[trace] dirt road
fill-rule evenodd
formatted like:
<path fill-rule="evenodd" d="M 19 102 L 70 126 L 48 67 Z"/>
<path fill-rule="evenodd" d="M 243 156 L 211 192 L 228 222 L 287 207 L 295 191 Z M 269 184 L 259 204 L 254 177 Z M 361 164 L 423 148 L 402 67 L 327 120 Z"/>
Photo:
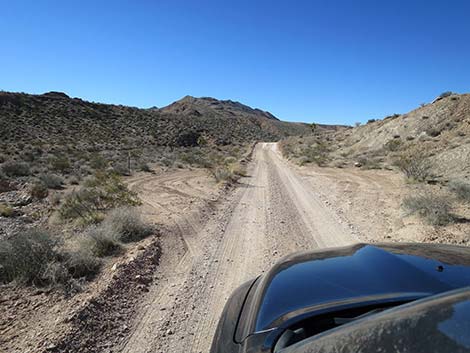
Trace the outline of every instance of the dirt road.
<path fill-rule="evenodd" d="M 186 213 L 177 204 L 169 202 L 162 204 L 152 196 L 155 188 L 165 188 L 168 195 L 181 193 L 189 197 L 204 198 L 204 191 L 195 180 L 177 181 L 171 179 L 152 184 L 152 179 L 136 180 L 132 185 L 135 190 L 139 191 L 151 214 L 152 207 L 157 212 L 167 212 L 179 234 L 172 237 L 164 237 L 162 247 L 163 256 L 158 275 L 158 283 L 151 289 L 129 338 L 122 348 L 122 352 L 208 352 L 215 328 L 226 299 L 237 286 L 267 269 L 281 257 L 294 251 L 347 244 L 356 241 L 351 229 L 335 214 L 326 208 L 310 185 L 282 159 L 276 145 L 266 143 L 257 145 L 249 171 L 249 177 L 243 178 L 241 186 L 225 201 L 216 206 L 207 208 L 202 214 Z"/>

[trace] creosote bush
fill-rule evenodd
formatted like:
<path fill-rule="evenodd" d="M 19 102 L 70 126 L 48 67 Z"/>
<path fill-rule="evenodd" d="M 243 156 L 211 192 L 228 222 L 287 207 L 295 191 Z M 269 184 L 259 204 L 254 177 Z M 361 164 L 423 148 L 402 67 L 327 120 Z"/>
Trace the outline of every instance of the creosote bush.
<path fill-rule="evenodd" d="M 428 160 L 424 155 L 424 154 L 418 151 L 411 150 L 403 153 L 394 161 L 394 165 L 398 167 L 405 175 L 408 178 L 413 180 L 422 182 L 427 180 L 431 175 L 430 164 Z"/>
<path fill-rule="evenodd" d="M 403 204 L 404 208 L 408 210 L 410 214 L 417 214 L 423 218 L 428 223 L 435 226 L 443 226 L 451 223 L 455 221 L 455 217 L 452 213 L 452 205 L 449 197 L 445 195 L 437 195 L 427 191 L 415 196 L 409 196 L 404 199 Z"/>
<path fill-rule="evenodd" d="M 121 180 L 119 176 L 111 172 L 98 172 L 92 177 L 86 178 L 82 187 L 66 196 L 59 210 L 59 214 L 62 219 L 80 219 L 84 224 L 100 222 L 103 218 L 103 212 L 121 206 L 134 206 L 140 204 L 136 194 L 128 189 L 126 185 Z"/>

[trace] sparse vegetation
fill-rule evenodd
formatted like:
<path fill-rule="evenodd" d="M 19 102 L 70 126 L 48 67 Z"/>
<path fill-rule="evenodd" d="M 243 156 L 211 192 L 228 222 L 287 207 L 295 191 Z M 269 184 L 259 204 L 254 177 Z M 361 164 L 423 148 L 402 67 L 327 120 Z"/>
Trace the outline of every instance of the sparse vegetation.
<path fill-rule="evenodd" d="M 394 152 L 398 151 L 402 146 L 402 141 L 398 139 L 394 139 L 387 141 L 384 145 L 384 147 L 387 151 Z"/>
<path fill-rule="evenodd" d="M 48 195 L 48 188 L 45 183 L 40 180 L 37 180 L 32 184 L 30 189 L 30 193 L 33 198 L 39 199 L 43 199 L 47 197 Z"/>
<path fill-rule="evenodd" d="M 111 211 L 104 220 L 101 231 L 106 234 L 108 238 L 112 237 L 117 240 L 124 243 L 138 241 L 152 234 L 153 228 L 144 222 L 143 221 L 140 215 L 135 209 L 129 208 L 118 208 Z"/>
<path fill-rule="evenodd" d="M 458 199 L 467 203 L 470 203 L 470 183 L 460 180 L 454 180 L 450 182 L 449 183 L 449 188 L 458 198 Z"/>
<path fill-rule="evenodd" d="M 28 163 L 22 162 L 10 161 L 8 161 L 2 164 L 2 170 L 5 174 L 6 175 L 12 177 L 16 177 L 29 176 L 31 173 L 30 167 Z"/>
<path fill-rule="evenodd" d="M 12 216 L 14 212 L 13 208 L 5 204 L 0 203 L 0 216 L 5 217 L 10 217 Z"/>
<path fill-rule="evenodd" d="M 46 280 L 45 274 L 49 264 L 58 260 L 59 256 L 56 250 L 56 242 L 46 231 L 32 230 L 27 230 L 7 240 L 0 241 L 0 281 L 6 283 L 6 282 L 17 281 L 21 283 L 42 285 Z"/>
<path fill-rule="evenodd" d="M 415 149 L 410 149 L 400 154 L 394 163 L 405 175 L 408 178 L 415 181 L 426 181 L 431 175 L 430 164 L 428 160 L 422 152 Z"/>
<path fill-rule="evenodd" d="M 442 93 L 439 96 L 439 98 L 445 98 L 450 96 L 454 93 L 451 91 L 446 91 Z"/>
<path fill-rule="evenodd" d="M 95 176 L 89 177 L 84 181 L 84 185 L 78 190 L 67 195 L 59 209 L 59 213 L 62 218 L 71 220 L 78 219 L 85 223 L 95 223 L 103 220 L 103 212 L 121 206 L 134 206 L 140 204 L 136 194 L 129 190 L 126 185 L 122 182 L 119 176 L 113 173 L 105 172 L 97 172 Z"/>
<path fill-rule="evenodd" d="M 47 188 L 52 189 L 61 189 L 63 185 L 64 181 L 65 180 L 61 177 L 55 174 L 41 174 L 39 177 L 40 181 L 45 184 Z"/>
<path fill-rule="evenodd" d="M 428 223 L 435 226 L 444 226 L 455 221 L 455 217 L 452 213 L 452 204 L 448 195 L 444 195 L 432 193 L 429 190 L 418 195 L 406 197 L 403 201 L 403 206 L 408 210 L 410 214 L 417 214 L 423 218 Z"/>
<path fill-rule="evenodd" d="M 103 225 L 91 225 L 85 232 L 80 242 L 80 247 L 89 251 L 95 256 L 99 257 L 103 257 L 113 255 L 117 253 L 121 250 L 121 246 L 118 240 L 111 227 Z"/>

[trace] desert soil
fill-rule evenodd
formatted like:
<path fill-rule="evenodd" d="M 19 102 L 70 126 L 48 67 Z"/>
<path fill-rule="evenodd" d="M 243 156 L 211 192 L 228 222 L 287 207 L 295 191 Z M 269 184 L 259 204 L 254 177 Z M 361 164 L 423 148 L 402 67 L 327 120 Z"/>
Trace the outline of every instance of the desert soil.
<path fill-rule="evenodd" d="M 124 352 L 208 352 L 213 334 L 225 302 L 233 290 L 245 281 L 265 271 L 280 258 L 294 251 L 344 245 L 358 241 L 354 227 L 332 209 L 328 208 L 308 180 L 295 170 L 281 157 L 276 144 L 258 144 L 255 149 L 248 177 L 242 179 L 240 186 L 206 213 L 206 217 L 180 209 L 177 204 L 169 203 L 162 207 L 158 193 L 151 192 L 156 188 L 161 188 L 162 180 L 149 178 L 136 181 L 132 185 L 141 195 L 146 204 L 155 209 L 155 213 L 166 212 L 171 217 L 179 236 L 175 234 L 172 238 L 162 237 L 162 255 L 159 280 L 141 305 L 141 310 L 135 320 L 136 324 L 120 350 Z M 168 196 L 176 193 L 176 198 L 180 197 L 178 185 L 168 182 Z M 194 194 L 185 196 L 204 198 L 205 194 L 200 188 L 193 188 Z M 159 185 L 151 184 L 154 179 Z"/>
<path fill-rule="evenodd" d="M 345 245 L 357 242 L 394 241 L 418 241 L 459 242 L 442 232 L 438 234 L 415 217 L 405 217 L 400 206 L 403 196 L 409 192 L 410 186 L 405 184 L 402 176 L 393 171 L 306 167 L 297 167 L 282 157 L 276 143 L 260 143 L 254 149 L 247 176 L 234 188 L 225 188 L 214 181 L 207 171 L 200 169 L 138 174 L 129 180 L 129 185 L 143 200 L 142 213 L 148 221 L 159 224 L 160 233 L 157 238 L 148 239 L 127 255 L 130 266 L 117 259 L 118 270 L 108 271 L 109 283 L 100 293 L 92 288 L 77 297 L 88 298 L 77 314 L 72 301 L 59 317 L 53 306 L 35 309 L 40 315 L 31 314 L 22 318 L 21 323 L 30 322 L 18 331 L 15 327 L 18 303 L 7 300 L 2 301 L 10 316 L 0 327 L 8 352 L 45 351 L 21 348 L 31 346 L 34 337 L 42 337 L 41 346 L 50 351 L 125 352 L 208 352 L 214 332 L 225 302 L 234 289 L 247 280 L 264 272 L 282 257 L 295 251 Z M 58 325 L 48 327 L 52 317 Z M 60 322 L 69 327 L 60 332 Z"/>

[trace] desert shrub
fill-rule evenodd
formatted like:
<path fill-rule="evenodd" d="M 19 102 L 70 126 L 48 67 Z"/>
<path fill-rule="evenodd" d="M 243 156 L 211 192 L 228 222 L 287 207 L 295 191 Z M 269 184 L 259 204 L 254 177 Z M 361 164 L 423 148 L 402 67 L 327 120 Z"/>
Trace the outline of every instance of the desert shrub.
<path fill-rule="evenodd" d="M 398 167 L 405 175 L 406 177 L 416 181 L 424 181 L 431 176 L 431 171 L 430 164 L 424 154 L 418 151 L 414 150 L 410 150 L 403 153 L 394 161 L 394 165 Z"/>
<path fill-rule="evenodd" d="M 138 241 L 152 234 L 153 228 L 144 222 L 137 210 L 130 208 L 118 208 L 111 211 L 104 220 L 102 227 L 108 237 L 111 237 L 125 243 L 129 242 Z"/>
<path fill-rule="evenodd" d="M 248 176 L 247 175 L 247 170 L 245 166 L 239 163 L 235 163 L 231 165 L 230 164 L 230 169 L 233 174 L 237 176 L 244 177 Z"/>
<path fill-rule="evenodd" d="M 226 165 L 229 165 L 235 163 L 237 161 L 235 157 L 229 156 L 230 157 L 226 157 L 224 161 L 225 166 Z"/>
<path fill-rule="evenodd" d="M 403 206 L 408 210 L 410 214 L 417 214 L 426 220 L 426 222 L 432 225 L 439 226 L 446 225 L 453 222 L 455 219 L 451 212 L 452 210 L 452 205 L 448 196 L 444 195 L 434 194 L 430 192 L 425 192 L 418 195 L 406 197 L 403 202 Z"/>
<path fill-rule="evenodd" d="M 84 185 L 77 191 L 71 193 L 65 197 L 59 211 L 59 215 L 64 219 L 80 219 L 86 223 L 95 223 L 102 220 L 102 212 L 121 206 L 134 206 L 140 203 L 136 194 L 128 189 L 119 176 L 113 173 L 97 172 L 94 177 L 89 177 L 84 180 Z"/>
<path fill-rule="evenodd" d="M 7 282 L 16 281 L 27 284 L 42 284 L 46 281 L 45 274 L 48 264 L 57 261 L 58 255 L 55 249 L 56 243 L 46 231 L 33 230 L 26 230 L 13 236 L 10 240 L 0 240 L 0 281 Z"/>
<path fill-rule="evenodd" d="M 8 161 L 2 164 L 2 170 L 7 176 L 14 177 L 27 176 L 31 174 L 30 165 L 24 162 Z"/>
<path fill-rule="evenodd" d="M 95 169 L 96 170 L 101 170 L 105 169 L 108 165 L 108 163 L 106 160 L 101 154 L 97 153 L 93 153 L 90 158 L 90 162 L 89 163 L 91 168 Z"/>
<path fill-rule="evenodd" d="M 449 182 L 449 189 L 462 201 L 470 203 L 470 183 L 463 181 L 459 180 L 456 180 Z"/>
<path fill-rule="evenodd" d="M 203 151 L 199 149 L 192 149 L 192 150 L 180 153 L 179 155 L 179 159 L 183 162 L 190 165 L 195 166 L 206 168 L 210 168 L 212 164 Z"/>
<path fill-rule="evenodd" d="M 363 156 L 358 158 L 358 163 L 365 169 L 381 169 L 380 159 L 376 157 L 367 156 Z"/>
<path fill-rule="evenodd" d="M 126 164 L 119 163 L 112 166 L 114 167 L 112 168 L 115 173 L 122 176 L 127 176 L 131 175 L 131 171 L 130 170 Z"/>
<path fill-rule="evenodd" d="M 34 198 L 39 199 L 43 199 L 47 197 L 48 195 L 48 188 L 45 183 L 40 180 L 37 180 L 31 185 L 30 190 L 30 195 Z"/>
<path fill-rule="evenodd" d="M 110 227 L 103 224 L 98 226 L 91 226 L 86 230 L 84 235 L 81 241 L 81 248 L 87 248 L 94 255 L 99 257 L 103 257 L 112 255 L 118 252 L 121 248 L 121 247 L 115 236 L 115 235 Z"/>
<path fill-rule="evenodd" d="M 152 172 L 152 169 L 150 167 L 147 163 L 140 163 L 139 166 L 139 170 L 145 172 Z"/>
<path fill-rule="evenodd" d="M 83 278 L 90 279 L 94 277 L 99 271 L 102 264 L 100 260 L 96 258 L 90 250 L 86 247 L 79 247 L 78 249 L 65 253 L 64 258 L 64 263 L 66 267 L 68 272 L 72 278 Z"/>
<path fill-rule="evenodd" d="M 10 217 L 12 216 L 14 212 L 13 208 L 7 205 L 3 204 L 0 203 L 0 216 L 5 217 Z"/>
<path fill-rule="evenodd" d="M 391 140 L 390 140 L 384 144 L 384 148 L 388 151 L 394 152 L 399 150 L 401 148 L 402 144 L 401 140 L 397 139 L 393 139 Z"/>
<path fill-rule="evenodd" d="M 220 167 L 218 167 L 214 168 L 212 172 L 217 182 L 227 182 L 232 183 L 237 182 L 238 178 L 228 167 L 224 166 Z"/>
<path fill-rule="evenodd" d="M 450 96 L 454 93 L 451 91 L 447 91 L 442 93 L 439 95 L 439 98 L 445 98 Z"/>
<path fill-rule="evenodd" d="M 43 272 L 42 276 L 44 283 L 55 284 L 53 285 L 62 284 L 67 284 L 70 280 L 70 274 L 67 267 L 63 262 L 57 261 L 53 261 L 45 264 L 44 272 Z"/>
<path fill-rule="evenodd" d="M 376 119 L 369 119 L 367 122 L 367 124 L 373 123 L 376 122 Z"/>
<path fill-rule="evenodd" d="M 61 189 L 63 185 L 64 181 L 65 180 L 61 177 L 55 174 L 43 174 L 39 176 L 39 179 L 50 189 Z"/>
<path fill-rule="evenodd" d="M 328 160 L 328 151 L 326 147 L 323 143 L 316 143 L 306 147 L 301 153 L 302 155 L 306 157 L 309 162 L 313 162 L 317 164 L 319 166 L 323 166 Z"/>
<path fill-rule="evenodd" d="M 71 185 L 79 185 L 80 181 L 80 180 L 79 176 L 75 175 L 72 175 L 68 180 L 68 181 L 70 184 Z"/>
<path fill-rule="evenodd" d="M 428 136 L 435 137 L 439 136 L 442 133 L 443 129 L 439 127 L 433 126 L 432 126 L 425 131 Z"/>
<path fill-rule="evenodd" d="M 59 155 L 61 156 L 55 156 L 50 158 L 49 161 L 51 168 L 55 171 L 63 173 L 68 171 L 71 167 L 70 161 L 68 157 L 64 155 Z"/>

